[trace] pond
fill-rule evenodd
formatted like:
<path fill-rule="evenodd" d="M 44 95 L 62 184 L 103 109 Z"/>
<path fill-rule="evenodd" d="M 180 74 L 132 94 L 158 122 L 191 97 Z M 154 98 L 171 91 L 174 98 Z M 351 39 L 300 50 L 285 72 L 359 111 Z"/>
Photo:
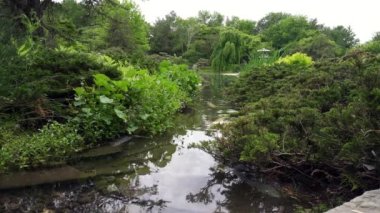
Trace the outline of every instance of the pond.
<path fill-rule="evenodd" d="M 0 212 L 178 212 L 292 212 L 295 202 L 281 194 L 279 184 L 254 174 L 245 179 L 241 174 L 248 174 L 246 166 L 231 166 L 225 165 L 206 152 L 193 146 L 200 142 L 213 140 L 213 124 L 224 122 L 229 115 L 235 112 L 224 99 L 223 87 L 237 76 L 232 75 L 225 75 L 203 74 L 204 82 L 200 96 L 196 99 L 194 108 L 177 116 L 174 128 L 162 136 L 153 138 L 137 137 L 125 137 L 106 146 L 95 149 L 78 156 L 78 160 L 69 165 L 54 169 L 31 172 L 16 173 L 0 177 Z"/>

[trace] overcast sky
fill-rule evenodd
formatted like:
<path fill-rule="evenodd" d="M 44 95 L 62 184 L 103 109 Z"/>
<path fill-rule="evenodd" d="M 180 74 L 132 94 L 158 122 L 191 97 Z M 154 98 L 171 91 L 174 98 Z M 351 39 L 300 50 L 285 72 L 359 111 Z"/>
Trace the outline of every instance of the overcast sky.
<path fill-rule="evenodd" d="M 153 23 L 159 18 L 163 17 L 171 11 L 175 11 L 180 16 L 184 18 L 192 16 L 196 16 L 199 10 L 217 11 L 226 16 L 237 16 L 241 18 L 248 19 L 256 21 L 263 17 L 270 12 L 285 12 L 297 15 L 305 15 L 311 18 L 317 18 L 319 22 L 329 26 L 343 25 L 351 27 L 362 43 L 372 38 L 373 34 L 380 30 L 380 0 L 143 0 L 135 0 L 142 12 L 148 22 Z"/>

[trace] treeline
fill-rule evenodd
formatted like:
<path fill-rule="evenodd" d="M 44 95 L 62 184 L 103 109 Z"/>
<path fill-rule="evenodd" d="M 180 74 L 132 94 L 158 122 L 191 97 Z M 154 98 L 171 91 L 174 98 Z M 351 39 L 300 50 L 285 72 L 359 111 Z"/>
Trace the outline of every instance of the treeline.
<path fill-rule="evenodd" d="M 280 55 L 285 55 L 292 54 L 296 52 L 302 52 L 312 56 L 315 60 L 323 58 L 330 58 L 344 55 L 347 50 L 358 44 L 358 40 L 350 27 L 339 26 L 331 28 L 318 23 L 316 19 L 309 19 L 304 16 L 296 16 L 285 13 L 271 13 L 256 22 L 235 17 L 227 18 L 218 13 L 212 13 L 205 11 L 200 11 L 197 17 L 193 17 L 185 19 L 178 16 L 173 12 L 158 20 L 154 24 L 151 28 L 151 53 L 157 53 L 164 52 L 171 55 L 181 56 L 191 63 L 195 63 L 202 59 L 210 60 L 216 70 L 238 69 L 240 65 L 248 62 L 260 56 L 256 51 L 260 49 L 265 48 Z"/>
<path fill-rule="evenodd" d="M 198 16 L 184 19 L 172 12 L 150 25 L 146 22 L 135 4 L 129 1 L 103 0 L 87 0 L 78 2 L 73 0 L 64 0 L 59 3 L 47 0 L 24 0 L 12 1 L 2 0 L 2 20 L 3 34 L 2 39 L 21 37 L 28 31 L 33 31 L 33 36 L 39 36 L 45 46 L 53 48 L 60 45 L 71 46 L 77 46 L 89 50 L 103 53 L 117 59 L 127 59 L 132 63 L 147 67 L 163 57 L 174 56 L 178 61 L 190 64 L 211 65 L 217 70 L 239 69 L 240 65 L 259 58 L 257 50 L 264 48 L 281 55 L 286 55 L 301 52 L 308 54 L 315 60 L 322 58 L 329 58 L 344 55 L 347 50 L 359 43 L 350 27 L 338 26 L 332 28 L 322 25 L 315 19 L 310 19 L 305 16 L 297 16 L 285 13 L 270 13 L 258 21 L 247 20 L 236 17 L 226 17 L 216 12 L 200 11 Z M 26 16 L 32 25 L 26 26 L 22 16 Z M 40 2 L 35 4 L 31 2 Z"/>

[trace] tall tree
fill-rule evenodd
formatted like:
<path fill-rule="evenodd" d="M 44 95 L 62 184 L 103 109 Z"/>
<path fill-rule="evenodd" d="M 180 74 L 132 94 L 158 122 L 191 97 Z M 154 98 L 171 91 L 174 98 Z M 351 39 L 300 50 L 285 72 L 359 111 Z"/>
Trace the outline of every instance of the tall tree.
<path fill-rule="evenodd" d="M 262 32 L 273 25 L 277 24 L 281 20 L 291 16 L 290 14 L 284 13 L 270 13 L 264 17 L 257 22 L 257 25 L 255 31 L 256 33 L 260 33 Z"/>
<path fill-rule="evenodd" d="M 220 39 L 215 47 L 211 57 L 212 63 L 212 67 L 217 71 L 223 71 L 230 68 L 232 65 L 239 64 L 243 61 L 241 60 L 248 57 L 254 48 L 259 46 L 260 42 L 260 37 L 246 34 L 235 29 L 228 29 L 220 33 Z"/>
<path fill-rule="evenodd" d="M 376 32 L 372 38 L 372 41 L 380 41 L 380 32 Z"/>
<path fill-rule="evenodd" d="M 175 36 L 175 29 L 176 31 L 175 25 L 178 18 L 176 12 L 172 11 L 162 19 L 159 19 L 156 21 L 151 29 L 151 36 L 150 40 L 151 48 L 151 52 L 154 53 L 164 52 L 169 54 L 173 54 L 174 53 L 173 49 L 174 49 L 175 42 L 174 44 Z"/>
<path fill-rule="evenodd" d="M 198 12 L 198 18 L 199 22 L 206 25 L 211 27 L 222 26 L 224 21 L 224 16 L 221 14 L 217 12 L 215 12 L 211 14 L 209 11 L 202 10 Z"/>
<path fill-rule="evenodd" d="M 192 38 L 191 42 L 187 50 L 183 55 L 183 57 L 187 59 L 189 62 L 193 63 L 197 62 L 200 59 L 210 59 L 213 50 L 219 39 L 220 28 L 218 27 L 209 27 L 205 25 L 201 25 L 197 28 L 196 32 Z"/>
<path fill-rule="evenodd" d="M 357 39 L 355 34 L 350 27 L 346 27 L 339 25 L 339 26 L 332 28 L 324 28 L 323 31 L 328 37 L 340 46 L 347 49 L 350 48 L 351 48 L 357 44 L 358 44 L 359 40 Z"/>
<path fill-rule="evenodd" d="M 279 49 L 284 47 L 288 44 L 292 42 L 297 41 L 303 38 L 308 37 L 315 33 L 317 29 L 316 29 L 307 21 L 306 17 L 300 16 L 290 16 L 285 18 L 284 18 L 279 21 L 275 24 L 274 24 L 263 30 L 261 34 L 264 40 L 272 43 L 273 47 Z"/>
<path fill-rule="evenodd" d="M 116 7 L 112 5 L 106 10 L 109 15 L 109 21 L 106 26 L 106 41 L 107 47 L 117 47 L 122 49 L 129 54 L 140 55 L 149 49 L 148 38 L 148 26 L 141 14 L 133 3 L 129 1 L 125 1 L 119 4 L 122 7 Z"/>
<path fill-rule="evenodd" d="M 32 16 L 36 15 L 36 17 L 40 18 L 43 16 L 43 12 L 52 1 L 53 0 L 4 0 L 6 6 L 10 8 L 14 14 L 18 14 L 23 13 L 29 17 L 31 18 Z"/>
<path fill-rule="evenodd" d="M 234 16 L 230 19 L 227 19 L 226 22 L 226 26 L 234 28 L 247 34 L 253 34 L 255 30 L 256 22 L 249 20 L 239 19 L 238 17 Z"/>
<path fill-rule="evenodd" d="M 304 38 L 298 41 L 294 42 L 290 44 L 286 47 L 286 53 L 291 54 L 298 52 L 301 52 L 306 54 L 310 56 L 315 60 L 317 60 L 323 58 L 331 58 L 345 54 L 344 53 L 344 48 L 343 48 L 338 45 L 333 41 L 329 39 L 329 37 L 322 33 L 316 33 L 316 34 L 310 37 Z"/>

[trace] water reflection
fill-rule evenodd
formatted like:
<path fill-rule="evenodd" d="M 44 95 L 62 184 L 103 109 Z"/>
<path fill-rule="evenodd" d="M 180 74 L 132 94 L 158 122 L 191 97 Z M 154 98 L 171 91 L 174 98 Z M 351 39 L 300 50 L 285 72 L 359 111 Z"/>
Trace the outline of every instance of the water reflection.
<path fill-rule="evenodd" d="M 232 170 L 218 167 L 219 168 L 211 168 L 210 178 L 204 186 L 196 193 L 189 193 L 186 197 L 187 201 L 193 203 L 202 203 L 206 205 L 214 202 L 215 206 L 213 210 L 208 211 L 210 212 L 292 212 L 292 208 L 290 200 L 278 197 L 274 197 L 264 191 L 260 191 L 255 187 L 242 180 L 233 173 Z M 265 188 L 266 184 L 258 182 L 255 185 L 260 185 Z"/>
<path fill-rule="evenodd" d="M 247 181 L 237 175 L 233 169 L 222 166 L 211 155 L 196 148 L 189 148 L 190 144 L 214 139 L 207 133 L 213 123 L 233 112 L 223 98 L 224 96 L 222 88 L 225 84 L 235 78 L 230 76 L 217 76 L 208 74 L 204 75 L 205 85 L 199 98 L 195 103 L 194 109 L 177 117 L 174 128 L 166 134 L 160 137 L 150 138 L 135 138 L 117 147 L 105 148 L 97 150 L 95 155 L 86 155 L 92 156 L 70 166 L 83 177 L 92 177 L 90 180 L 36 187 L 31 189 L 11 190 L 0 196 L 0 200 L 9 198 L 25 201 L 12 209 L 27 209 L 41 211 L 46 208 L 63 212 L 265 212 L 291 212 L 291 203 L 286 199 L 279 197 L 270 186 L 258 181 Z M 10 208 L 5 206 L 13 202 L 6 200 L 5 204 L 0 204 L 0 211 L 7 212 Z"/>
<path fill-rule="evenodd" d="M 169 211 L 189 210 L 201 212 L 204 212 L 210 208 L 197 204 L 195 205 L 187 202 L 185 198 L 189 191 L 202 187 L 202 185 L 209 177 L 209 168 L 216 165 L 216 163 L 212 157 L 206 153 L 198 149 L 189 149 L 188 146 L 192 143 L 212 139 L 211 137 L 206 135 L 204 131 L 194 130 L 188 130 L 185 135 L 178 135 L 173 138 L 173 143 L 177 145 L 176 151 L 172 156 L 171 160 L 164 168 L 157 168 L 154 164 L 150 164 L 152 172 L 148 174 L 125 177 L 130 180 L 130 188 L 147 188 L 156 187 L 157 190 L 153 192 L 146 192 L 136 196 L 141 200 L 150 199 L 155 201 L 160 200 L 168 201 L 164 210 L 164 212 Z M 147 210 L 144 206 L 133 206 L 133 211 L 140 211 Z M 154 211 L 158 211 L 158 209 L 154 209 Z"/>

